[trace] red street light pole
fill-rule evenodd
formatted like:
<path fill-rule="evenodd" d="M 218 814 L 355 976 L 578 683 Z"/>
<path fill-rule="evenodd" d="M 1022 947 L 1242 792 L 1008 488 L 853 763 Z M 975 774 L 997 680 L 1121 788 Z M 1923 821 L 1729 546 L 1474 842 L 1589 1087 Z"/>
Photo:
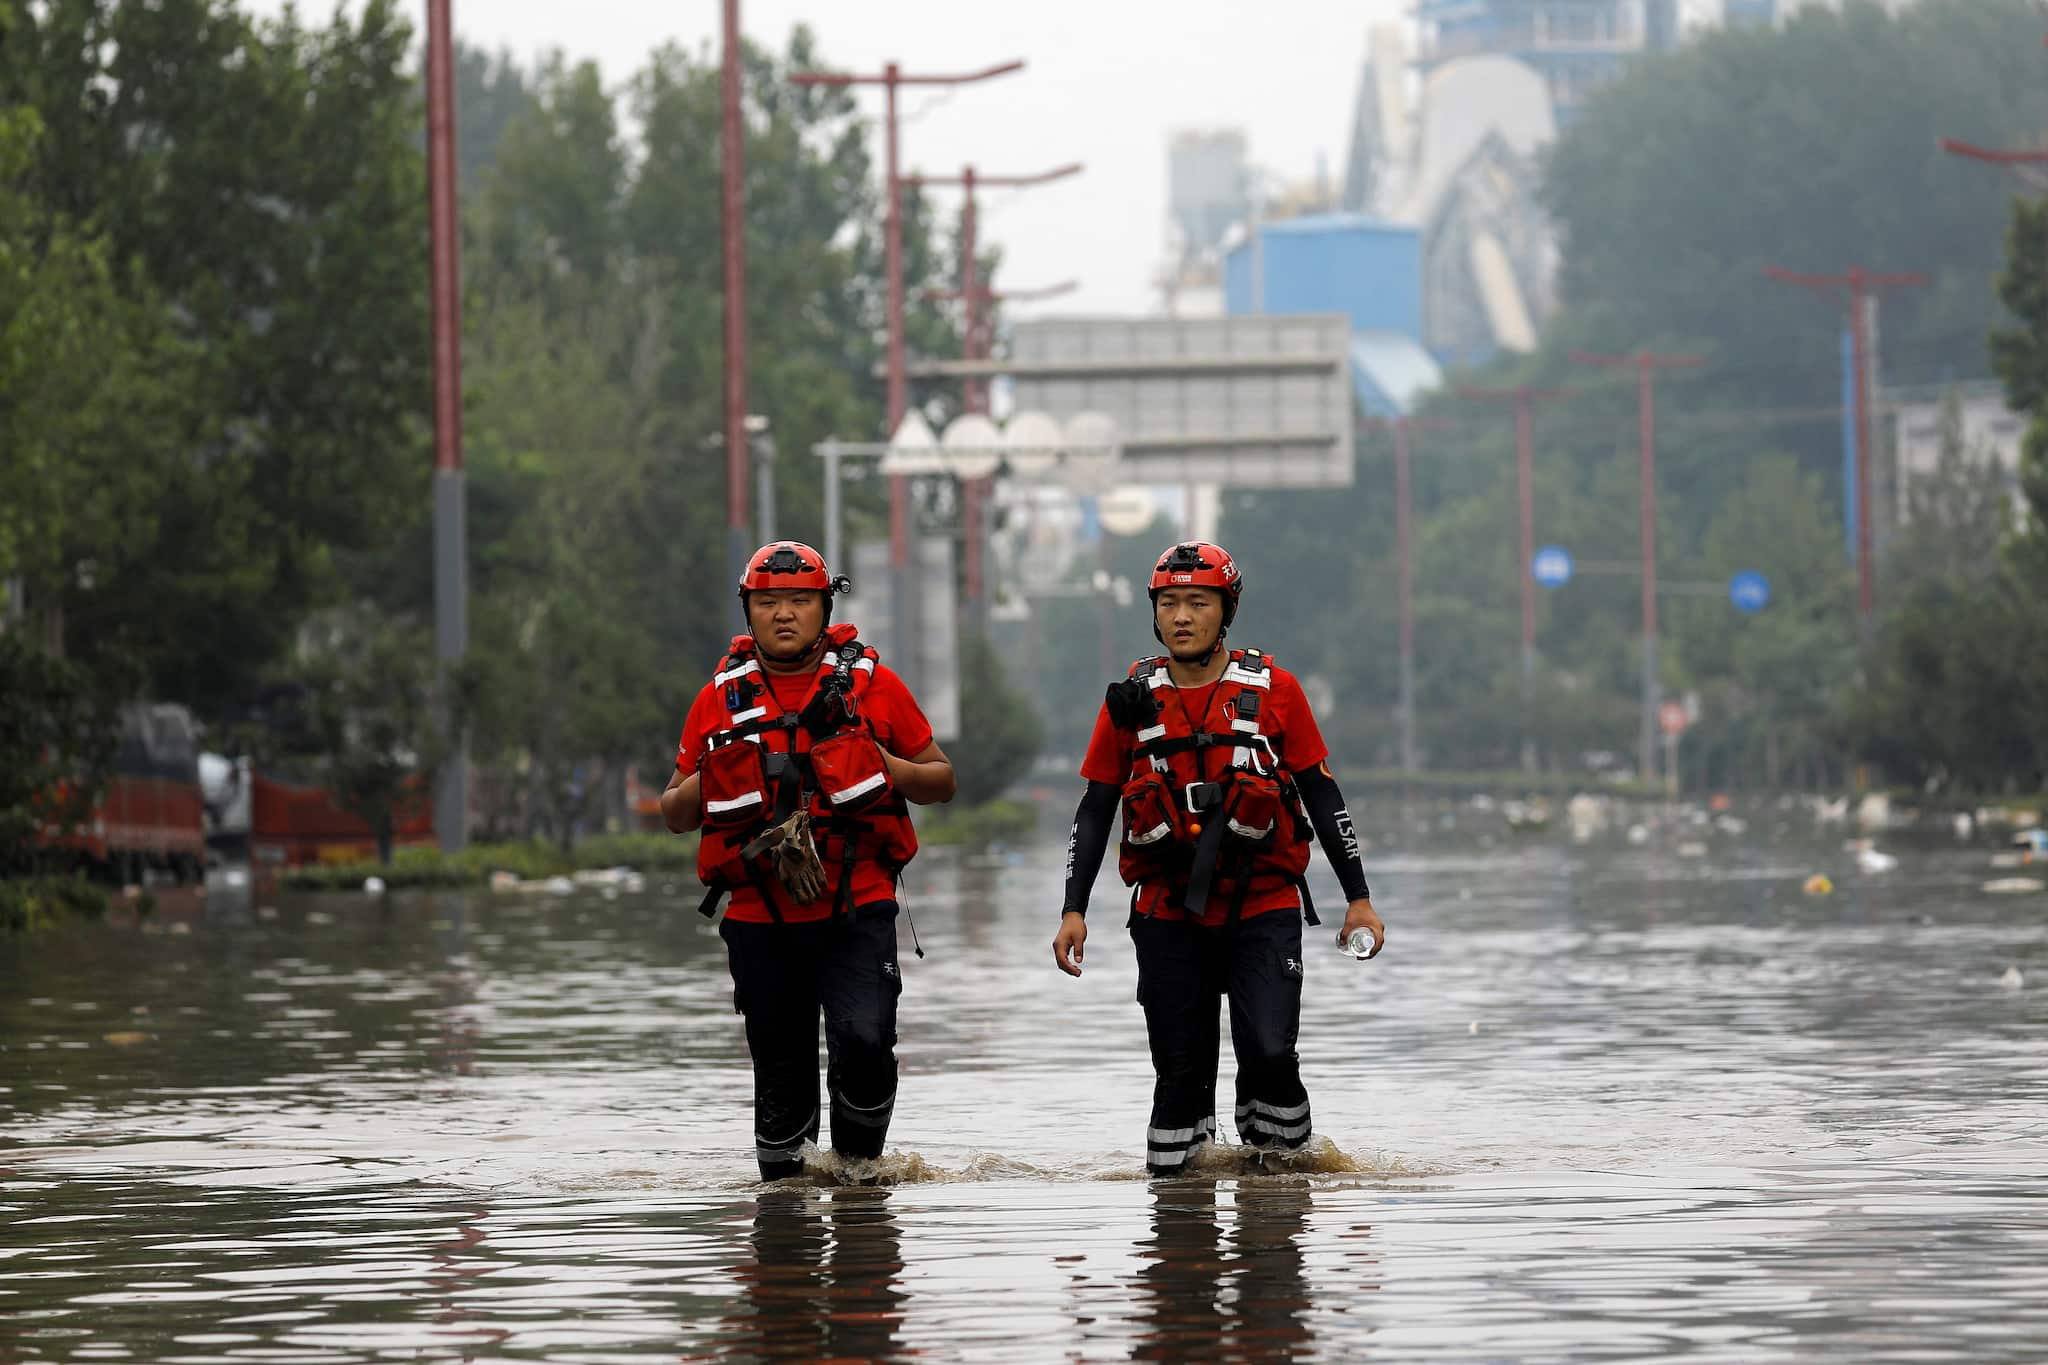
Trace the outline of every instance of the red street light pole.
<path fill-rule="evenodd" d="M 733 581 L 739 581 L 749 549 L 747 541 L 749 447 L 747 430 L 748 376 L 745 273 L 743 94 L 739 0 L 723 0 L 721 207 L 724 302 L 724 446 L 727 493 L 727 568 Z"/>
<path fill-rule="evenodd" d="M 892 439 L 907 410 L 907 384 L 904 345 L 901 181 L 898 170 L 898 90 L 900 86 L 959 85 L 982 81 L 1023 69 L 1024 62 L 1019 60 L 960 75 L 908 75 L 894 62 L 887 63 L 882 74 L 865 76 L 826 72 L 798 72 L 791 77 L 793 84 L 834 86 L 881 85 L 885 90 L 885 231 L 887 338 L 886 374 L 887 434 Z M 891 564 L 897 579 L 896 588 L 898 607 L 908 606 L 909 598 L 904 578 L 908 563 L 908 493 L 904 476 L 893 475 L 890 482 Z M 900 638 L 896 648 L 904 663 L 911 662 L 907 638 Z M 899 628 L 906 618 L 900 609 L 894 617 Z"/>
<path fill-rule="evenodd" d="M 1866 642 L 1873 623 L 1875 602 L 1873 541 L 1870 490 L 1870 400 L 1868 380 L 1866 299 L 1879 290 L 1926 284 L 1926 276 L 1915 273 L 1873 273 L 1858 265 L 1839 275 L 1814 275 L 1767 266 L 1766 273 L 1773 280 L 1827 293 L 1846 288 L 1849 300 L 1854 394 L 1852 421 L 1854 434 L 1859 628 Z"/>
<path fill-rule="evenodd" d="M 436 646 L 444 730 L 453 731 L 454 717 L 448 699 L 453 687 L 452 673 L 465 656 L 467 644 L 465 482 L 462 456 L 459 231 L 456 200 L 455 113 L 451 0 L 428 0 L 427 61 L 432 330 L 434 371 L 433 404 L 435 440 L 434 535 Z M 452 852 L 466 846 L 468 814 L 468 735 L 448 733 L 452 749 L 436 778 L 435 821 L 441 849 Z"/>
<path fill-rule="evenodd" d="M 1069 294 L 1079 289 L 1079 281 L 1069 280 L 1049 286 L 1026 289 L 994 289 L 978 284 L 972 289 L 926 290 L 926 297 L 938 300 L 960 300 L 971 310 L 963 330 L 963 360 L 988 359 L 988 340 L 985 323 L 987 305 L 997 301 L 1040 301 Z M 969 618 L 979 624 L 984 620 L 985 576 L 985 551 L 981 512 L 993 477 L 963 480 L 966 597 Z M 971 378 L 963 383 L 963 411 L 986 413 L 986 390 Z"/>
<path fill-rule="evenodd" d="M 1441 419 L 1421 419 L 1404 416 L 1382 423 L 1393 431 L 1396 481 L 1396 537 L 1399 628 L 1400 691 L 1397 712 L 1402 771 L 1409 774 L 1418 770 L 1419 764 L 1415 730 L 1415 682 L 1413 593 L 1411 432 L 1416 429 L 1434 429 L 1446 425 Z"/>
<path fill-rule="evenodd" d="M 1656 555 L 1656 506 L 1654 376 L 1657 369 L 1697 368 L 1704 361 L 1697 355 L 1659 354 L 1645 349 L 1630 355 L 1603 355 L 1574 350 L 1571 355 L 1575 362 L 1610 368 L 1634 367 L 1638 380 L 1641 588 L 1643 652 L 1638 752 L 1640 778 L 1646 783 L 1654 780 L 1659 697 Z"/>
<path fill-rule="evenodd" d="M 989 341 L 986 305 L 999 297 L 1018 298 L 1015 293 L 1004 295 L 983 287 L 979 280 L 976 187 L 1020 188 L 1041 185 L 1080 173 L 1082 163 L 1071 163 L 1035 175 L 979 176 L 972 165 L 964 166 L 960 177 L 909 176 L 903 184 L 916 189 L 929 185 L 956 185 L 964 189 L 960 249 L 961 283 L 956 295 L 963 303 L 962 359 L 988 359 Z M 983 550 L 980 518 L 989 480 L 978 478 L 963 480 L 966 606 L 968 618 L 979 627 L 983 619 Z M 962 382 L 962 412 L 984 414 L 988 411 L 986 382 L 970 376 Z"/>
<path fill-rule="evenodd" d="M 978 279 L 978 218 L 975 192 L 978 187 L 1019 188 L 1034 187 L 1076 175 L 1085 168 L 1078 161 L 1033 175 L 982 175 L 970 164 L 956 177 L 913 175 L 902 180 L 906 187 L 920 189 L 928 185 L 957 186 L 965 191 L 962 213 L 961 244 L 961 281 L 957 297 L 963 299 L 966 314 L 963 335 L 963 359 L 987 359 L 986 317 L 981 306 L 997 295 L 981 288 Z M 963 382 L 963 412 L 987 413 L 986 384 L 981 379 L 970 377 Z"/>
<path fill-rule="evenodd" d="M 1522 669 L 1525 694 L 1533 674 L 1535 654 L 1535 588 L 1533 576 L 1533 410 L 1536 403 L 1566 396 L 1559 390 L 1540 390 L 1525 386 L 1509 389 L 1495 389 L 1461 386 L 1458 394 L 1470 400 L 1514 404 L 1516 426 L 1522 604 Z"/>
<path fill-rule="evenodd" d="M 1471 400 L 1513 403 L 1516 423 L 1522 634 L 1521 663 L 1521 696 L 1524 712 L 1522 754 L 1524 770 L 1533 771 L 1535 764 L 1534 742 L 1528 731 L 1527 712 L 1533 690 L 1535 663 L 1535 586 L 1533 576 L 1533 410 L 1535 403 L 1565 396 L 1558 390 L 1538 390 L 1525 385 L 1507 390 L 1461 386 L 1460 395 Z"/>

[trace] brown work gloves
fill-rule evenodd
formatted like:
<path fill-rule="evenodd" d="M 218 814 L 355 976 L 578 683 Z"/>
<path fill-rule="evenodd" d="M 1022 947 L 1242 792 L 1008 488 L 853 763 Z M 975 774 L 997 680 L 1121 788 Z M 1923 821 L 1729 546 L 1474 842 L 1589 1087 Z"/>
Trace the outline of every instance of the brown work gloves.
<path fill-rule="evenodd" d="M 770 851 L 776 877 L 798 904 L 807 904 L 816 900 L 824 891 L 825 873 L 811 834 L 809 811 L 800 809 L 774 828 L 779 836 Z"/>

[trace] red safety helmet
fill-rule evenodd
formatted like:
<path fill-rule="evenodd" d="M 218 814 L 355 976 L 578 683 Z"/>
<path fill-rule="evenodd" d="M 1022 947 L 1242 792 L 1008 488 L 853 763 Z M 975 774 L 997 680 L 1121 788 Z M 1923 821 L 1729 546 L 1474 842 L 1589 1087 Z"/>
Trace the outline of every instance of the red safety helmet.
<path fill-rule="evenodd" d="M 1227 629 L 1233 619 L 1241 598 L 1243 583 L 1242 576 L 1228 552 L 1218 545 L 1207 542 L 1182 542 L 1169 548 L 1156 563 L 1148 587 L 1148 595 L 1154 599 L 1162 589 L 1178 586 L 1215 588 L 1223 594 L 1223 625 Z"/>
<path fill-rule="evenodd" d="M 809 545 L 792 540 L 779 540 L 762 546 L 749 556 L 738 589 L 738 594 L 744 603 L 747 592 L 755 590 L 815 590 L 825 594 L 826 620 L 831 618 L 834 595 L 850 591 L 852 585 L 847 577 L 831 575 L 821 554 Z"/>

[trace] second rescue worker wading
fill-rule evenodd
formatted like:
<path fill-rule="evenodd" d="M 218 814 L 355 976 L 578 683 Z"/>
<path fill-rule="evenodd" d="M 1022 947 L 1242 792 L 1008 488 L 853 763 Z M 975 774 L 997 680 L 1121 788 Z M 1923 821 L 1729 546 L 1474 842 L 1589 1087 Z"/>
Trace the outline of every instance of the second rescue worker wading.
<path fill-rule="evenodd" d="M 1222 642 L 1242 596 L 1242 577 L 1228 554 L 1212 543 L 1174 545 L 1158 562 L 1150 582 L 1155 634 L 1170 652 L 1134 663 L 1127 678 L 1110 686 L 1080 772 L 1088 782 L 1072 827 L 1063 917 L 1052 948 L 1060 970 L 1080 976 L 1089 894 L 1120 808 L 1124 831 L 1118 869 L 1133 891 L 1129 920 L 1156 1084 L 1147 1138 L 1147 1172 L 1158 1177 L 1180 1172 L 1199 1148 L 1214 1140 L 1220 997 L 1227 997 L 1237 1069 L 1235 1119 L 1241 1141 L 1254 1148 L 1297 1149 L 1311 1134 L 1310 1106 L 1296 1051 L 1303 974 L 1302 919 L 1318 924 L 1304 878 L 1312 826 L 1349 902 L 1338 942 L 1362 928 L 1371 931 L 1375 956 L 1384 942 L 1384 927 L 1372 906 L 1350 818 L 1326 762 L 1328 752 L 1299 682 L 1256 649 L 1226 649 Z"/>
<path fill-rule="evenodd" d="M 817 1037 L 822 1012 L 827 1044 L 832 1149 L 844 1157 L 868 1160 L 881 1155 L 896 1098 L 896 1014 L 901 985 L 896 946 L 897 878 L 918 847 L 905 804 L 948 802 L 956 791 L 953 770 L 908 688 L 846 624 L 831 625 L 833 595 L 849 588 L 809 545 L 781 540 L 750 556 L 739 590 L 750 633 L 736 637 L 689 711 L 678 750 L 676 772 L 661 800 L 665 821 L 674 832 L 703 828 L 697 860 L 707 916 L 728 893 L 731 903 L 720 927 L 755 1070 L 755 1152 L 764 1180 L 800 1174 L 802 1147 L 819 1133 Z"/>

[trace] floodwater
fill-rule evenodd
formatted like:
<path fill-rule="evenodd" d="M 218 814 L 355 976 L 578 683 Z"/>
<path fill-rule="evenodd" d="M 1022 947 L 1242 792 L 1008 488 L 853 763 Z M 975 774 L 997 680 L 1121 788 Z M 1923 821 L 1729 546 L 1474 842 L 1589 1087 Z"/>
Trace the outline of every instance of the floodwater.
<path fill-rule="evenodd" d="M 1196 1177 L 1150 1184 L 1141 1175 L 1149 1075 L 1119 897 L 1104 881 L 1084 978 L 1060 977 L 1049 962 L 1062 849 L 1053 841 L 1007 856 L 928 853 L 907 888 L 927 958 L 905 956 L 901 1096 L 881 1187 L 754 1184 L 745 1053 L 720 947 L 683 886 L 624 896 L 357 895 L 207 904 L 0 943 L 0 1361 L 984 1360 L 2041 1360 L 2048 1350 L 2048 896 L 1988 896 L 1986 850 L 1905 851 L 1897 871 L 1865 878 L 1834 845 L 1713 846 L 1707 855 L 1504 841 L 1371 857 L 1391 943 L 1381 960 L 1356 965 L 1318 935 L 1309 957 L 1302 1054 L 1324 1148 L 1307 1170 L 1259 1172 L 1222 1157 Z M 1799 894 L 1814 870 L 1835 874 L 1835 896 Z"/>

